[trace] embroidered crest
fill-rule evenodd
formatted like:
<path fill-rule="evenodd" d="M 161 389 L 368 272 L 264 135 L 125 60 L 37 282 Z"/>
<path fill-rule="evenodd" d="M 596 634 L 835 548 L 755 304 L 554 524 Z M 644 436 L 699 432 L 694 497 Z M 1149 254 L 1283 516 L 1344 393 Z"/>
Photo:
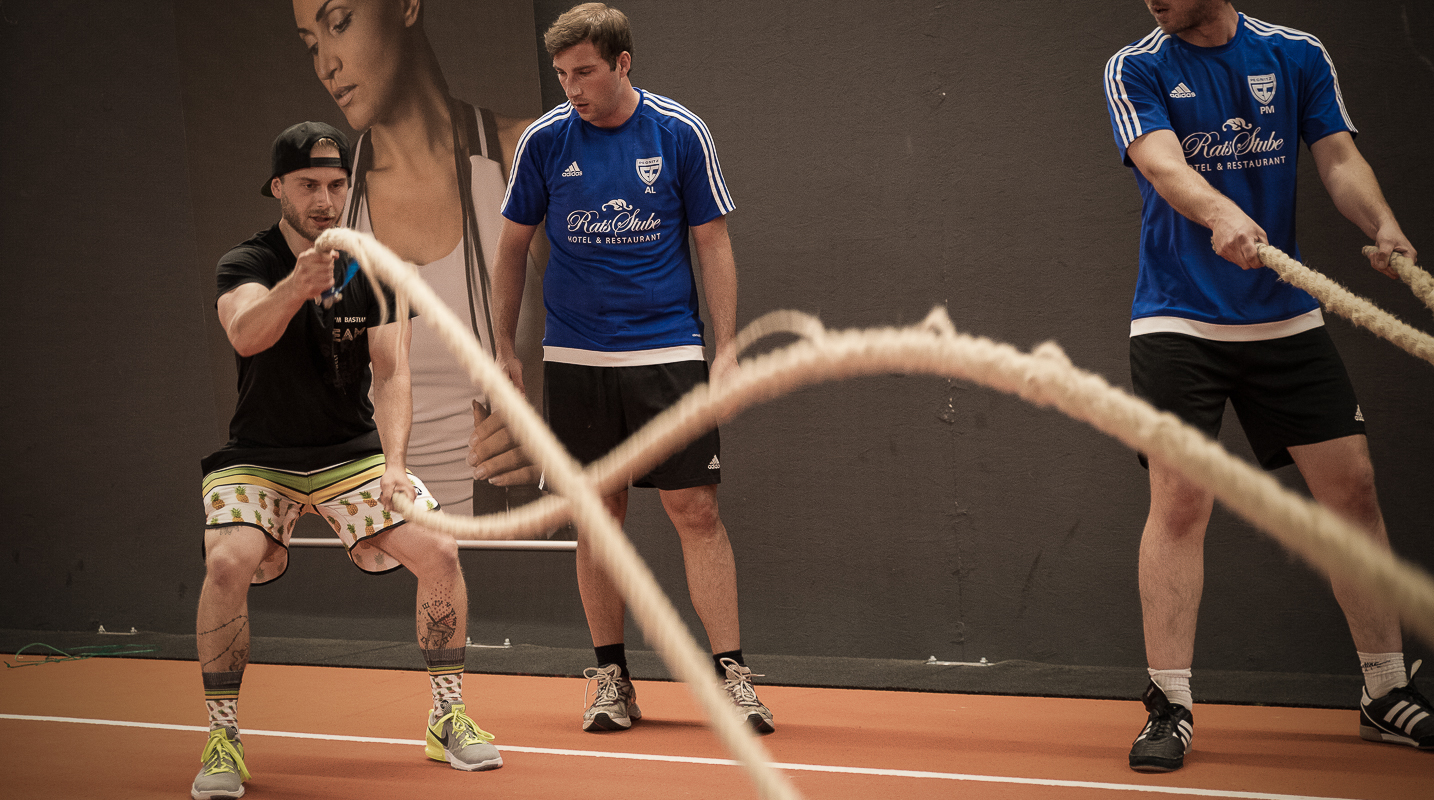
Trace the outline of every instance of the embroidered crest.
<path fill-rule="evenodd" d="M 650 186 L 653 184 L 660 174 L 662 165 L 662 159 L 659 155 L 658 157 L 636 159 L 636 169 L 639 176 L 644 183 Z"/>

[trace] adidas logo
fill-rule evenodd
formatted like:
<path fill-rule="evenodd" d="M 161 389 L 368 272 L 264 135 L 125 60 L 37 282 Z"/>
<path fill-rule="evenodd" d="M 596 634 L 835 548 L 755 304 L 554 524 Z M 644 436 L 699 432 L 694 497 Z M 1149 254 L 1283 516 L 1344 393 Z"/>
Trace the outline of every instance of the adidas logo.
<path fill-rule="evenodd" d="M 710 470 L 717 470 L 721 468 L 720 462 L 718 457 L 714 455 L 712 459 L 709 463 L 707 467 Z"/>
<path fill-rule="evenodd" d="M 1357 404 L 1356 411 L 1354 417 L 1355 421 L 1364 422 L 1365 419 L 1359 406 Z"/>
<path fill-rule="evenodd" d="M 1192 98 L 1197 95 L 1191 90 L 1181 81 L 1169 94 L 1170 97 L 1179 99 L 1186 98 Z"/>
<path fill-rule="evenodd" d="M 569 167 L 562 172 L 562 177 L 579 177 L 583 174 L 576 161 L 574 161 Z"/>

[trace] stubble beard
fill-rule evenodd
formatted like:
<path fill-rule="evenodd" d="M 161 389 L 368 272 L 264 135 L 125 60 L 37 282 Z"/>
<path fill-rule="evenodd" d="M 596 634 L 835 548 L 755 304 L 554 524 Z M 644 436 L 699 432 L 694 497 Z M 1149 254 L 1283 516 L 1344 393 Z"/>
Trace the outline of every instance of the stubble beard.
<path fill-rule="evenodd" d="M 1183 17 L 1173 18 L 1164 23 L 1158 23 L 1163 33 L 1173 36 L 1217 20 L 1220 12 L 1225 4 L 1225 0 L 1206 0 L 1202 3 L 1190 9 Z"/>
<path fill-rule="evenodd" d="M 301 215 L 297 208 L 285 197 L 280 197 L 282 218 L 297 232 L 312 244 L 325 229 L 333 226 L 320 227 L 314 223 L 308 217 Z"/>

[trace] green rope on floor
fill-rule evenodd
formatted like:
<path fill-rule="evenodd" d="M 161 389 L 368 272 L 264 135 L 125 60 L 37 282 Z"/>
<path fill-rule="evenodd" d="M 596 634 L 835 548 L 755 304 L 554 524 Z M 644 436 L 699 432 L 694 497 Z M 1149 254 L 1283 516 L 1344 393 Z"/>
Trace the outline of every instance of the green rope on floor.
<path fill-rule="evenodd" d="M 5 662 L 6 667 L 11 669 L 44 664 L 81 660 L 97 657 L 128 656 L 156 652 L 158 648 L 151 646 L 119 644 L 82 646 L 73 648 L 71 653 L 47 644 L 38 642 L 26 645 L 15 652 L 15 659 L 24 663 Z M 42 655 L 36 654 L 29 660 L 22 660 L 21 656 L 32 648 L 43 648 L 49 651 Z"/>

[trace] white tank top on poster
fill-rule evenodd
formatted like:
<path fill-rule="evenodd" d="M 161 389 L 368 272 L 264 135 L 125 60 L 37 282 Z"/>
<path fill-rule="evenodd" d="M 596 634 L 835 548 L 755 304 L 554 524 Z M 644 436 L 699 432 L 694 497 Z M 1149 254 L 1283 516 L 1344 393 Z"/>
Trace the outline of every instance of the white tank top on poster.
<path fill-rule="evenodd" d="M 456 358 L 421 317 L 414 320 L 410 357 L 413 404 L 413 420 L 406 466 L 421 479 L 446 512 L 462 515 L 472 514 L 473 492 L 472 468 L 466 464 L 469 438 L 473 430 L 472 400 L 488 405 L 485 395 L 473 385 Z M 463 238 L 446 257 L 419 267 L 420 275 L 459 318 L 470 323 L 484 349 L 491 354 L 489 313 L 483 291 L 469 291 Z M 474 145 L 485 152 L 471 155 L 471 192 L 484 265 L 494 265 L 502 219 L 499 208 L 507 186 L 499 162 L 487 156 L 488 137 L 480 135 Z M 526 368 L 524 375 L 530 398 L 541 398 L 542 282 L 530 257 L 518 335 L 519 356 Z M 354 229 L 369 233 L 373 230 L 366 198 L 350 193 L 349 203 L 359 202 Z M 473 287 L 481 287 L 486 281 L 474 280 Z M 479 113 L 478 124 L 481 132 L 484 121 Z M 341 219 L 349 218 L 347 206 Z"/>

